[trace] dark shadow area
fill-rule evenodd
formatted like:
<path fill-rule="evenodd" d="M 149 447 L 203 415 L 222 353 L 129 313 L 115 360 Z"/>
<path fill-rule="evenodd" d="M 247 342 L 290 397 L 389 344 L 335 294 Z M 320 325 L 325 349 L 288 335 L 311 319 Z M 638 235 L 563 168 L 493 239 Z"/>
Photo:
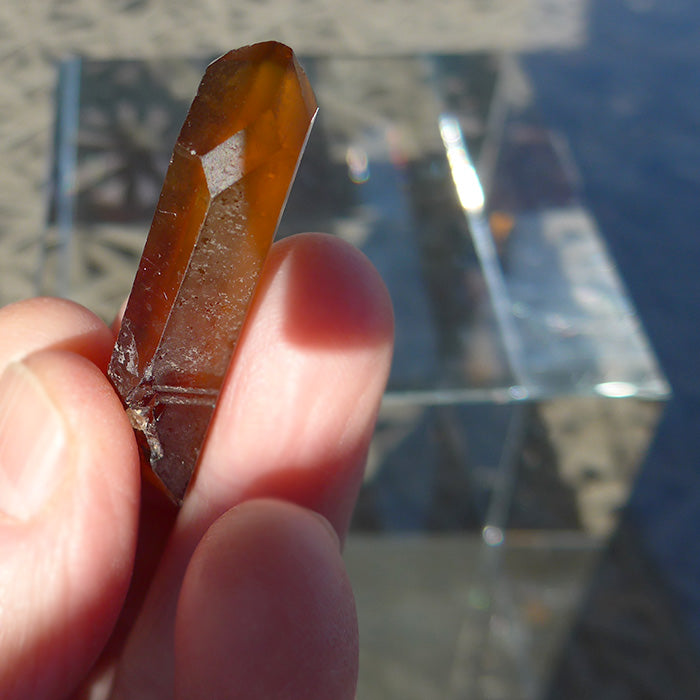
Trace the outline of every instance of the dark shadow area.
<path fill-rule="evenodd" d="M 586 200 L 597 219 L 675 394 L 637 481 L 623 529 L 613 541 L 590 592 L 589 599 L 553 687 L 551 697 L 662 698 L 700 698 L 698 677 L 689 672 L 689 646 L 700 648 L 700 466 L 700 379 L 696 364 L 700 345 L 700 238 L 696 231 L 700 207 L 700 94 L 697 89 L 700 60 L 700 6 L 692 0 L 661 2 L 591 1 L 589 33 L 585 47 L 567 54 L 540 54 L 525 61 L 537 92 L 537 101 L 549 125 L 565 134 L 580 170 Z M 680 621 L 690 635 L 685 642 L 670 620 Z M 666 606 L 676 607 L 677 613 L 664 620 Z M 594 622 L 610 617 L 602 629 Z M 573 678 L 582 682 L 575 691 Z"/>
<path fill-rule="evenodd" d="M 635 524 L 626 518 L 609 544 L 593 577 L 593 581 L 577 617 L 571 634 L 561 653 L 547 693 L 546 700 L 587 700 L 591 698 L 610 700 L 689 700 L 700 696 L 700 670 L 692 644 L 683 630 L 680 611 L 669 596 L 658 571 L 644 554 Z"/>

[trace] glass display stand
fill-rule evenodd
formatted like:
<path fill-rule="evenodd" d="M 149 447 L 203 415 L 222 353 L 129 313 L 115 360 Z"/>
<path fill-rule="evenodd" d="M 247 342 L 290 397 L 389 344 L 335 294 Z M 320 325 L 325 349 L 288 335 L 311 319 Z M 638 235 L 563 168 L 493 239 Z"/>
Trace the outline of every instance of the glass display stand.
<path fill-rule="evenodd" d="M 310 57 L 303 60 L 321 109 L 278 234 L 318 229 L 342 236 L 363 250 L 379 269 L 393 298 L 396 320 L 396 354 L 346 552 L 356 590 L 362 635 L 360 699 L 538 698 L 600 546 L 613 527 L 669 392 L 593 219 L 581 199 L 577 173 L 563 141 L 540 122 L 530 84 L 516 57 L 475 54 L 392 58 Z M 42 291 L 67 295 L 111 318 L 128 292 L 173 143 L 206 61 L 90 61 L 72 58 L 60 66 L 53 189 L 40 276 Z"/>

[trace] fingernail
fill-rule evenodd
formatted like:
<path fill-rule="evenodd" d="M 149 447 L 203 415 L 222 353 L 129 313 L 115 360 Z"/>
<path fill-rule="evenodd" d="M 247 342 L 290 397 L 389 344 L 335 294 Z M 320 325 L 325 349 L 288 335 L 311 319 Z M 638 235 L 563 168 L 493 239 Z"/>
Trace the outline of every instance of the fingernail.
<path fill-rule="evenodd" d="M 342 549 L 342 546 L 340 538 L 337 532 L 333 526 L 328 519 L 321 514 L 316 511 L 310 510 L 309 512 L 316 517 L 318 521 L 322 524 L 335 545 L 339 550 Z"/>
<path fill-rule="evenodd" d="M 64 477 L 68 461 L 68 451 L 65 425 L 61 415 L 35 374 L 23 363 L 17 362 L 8 366 L 0 378 L 0 513 L 24 521 L 29 520 L 42 510 Z"/>

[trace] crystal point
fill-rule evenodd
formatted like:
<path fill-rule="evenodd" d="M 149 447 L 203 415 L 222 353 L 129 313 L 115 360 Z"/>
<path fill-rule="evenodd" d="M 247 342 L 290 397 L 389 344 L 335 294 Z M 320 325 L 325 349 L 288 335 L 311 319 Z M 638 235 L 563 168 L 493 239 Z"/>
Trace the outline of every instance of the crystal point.
<path fill-rule="evenodd" d="M 173 500 L 181 503 L 198 459 L 223 381 L 228 368 L 267 253 L 270 246 L 317 108 L 312 90 L 291 49 L 277 42 L 265 42 L 229 52 L 208 67 L 177 140 L 107 373 L 126 408 L 146 460 Z"/>

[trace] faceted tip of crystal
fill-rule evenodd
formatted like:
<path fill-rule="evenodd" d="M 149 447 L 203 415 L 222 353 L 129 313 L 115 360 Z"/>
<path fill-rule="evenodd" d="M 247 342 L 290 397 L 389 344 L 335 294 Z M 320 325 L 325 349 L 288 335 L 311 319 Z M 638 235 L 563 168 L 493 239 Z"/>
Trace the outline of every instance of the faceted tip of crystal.
<path fill-rule="evenodd" d="M 185 155 L 202 157 L 239 132 L 244 131 L 266 111 L 276 112 L 280 89 L 284 83 L 296 83 L 309 122 L 316 109 L 316 102 L 307 78 L 291 48 L 278 42 L 268 41 L 232 50 L 211 63 L 207 69 L 178 140 L 178 144 Z M 200 128 L 202 123 L 208 123 L 207 131 Z"/>
<path fill-rule="evenodd" d="M 291 62 L 294 57 L 294 52 L 290 47 L 280 42 L 274 40 L 264 41 L 235 49 L 223 55 L 220 59 L 241 61 L 244 60 L 253 62 L 275 58 L 281 61 Z"/>

